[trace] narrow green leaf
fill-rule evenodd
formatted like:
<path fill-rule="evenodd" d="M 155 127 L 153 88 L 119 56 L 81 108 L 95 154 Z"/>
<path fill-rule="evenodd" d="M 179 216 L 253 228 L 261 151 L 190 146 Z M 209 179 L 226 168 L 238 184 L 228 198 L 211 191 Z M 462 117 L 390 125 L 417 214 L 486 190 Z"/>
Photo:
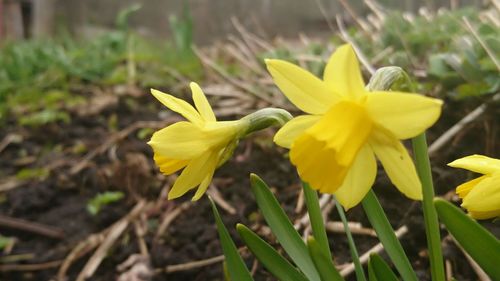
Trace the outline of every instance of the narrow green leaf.
<path fill-rule="evenodd" d="M 363 208 L 371 224 L 375 230 L 380 241 L 383 244 L 385 251 L 389 256 L 394 265 L 398 271 L 402 279 L 406 281 L 419 281 L 404 250 L 395 234 L 393 229 L 382 208 L 373 190 L 370 190 L 362 201 Z"/>
<path fill-rule="evenodd" d="M 322 246 L 319 247 L 331 261 L 332 260 L 331 253 L 327 236 L 319 203 L 317 192 L 311 188 L 308 184 L 304 182 L 303 184 L 303 188 L 305 200 L 307 207 L 311 225 L 313 235 L 318 244 Z"/>
<path fill-rule="evenodd" d="M 372 277 L 376 277 L 373 280 L 390 281 L 398 281 L 398 278 L 384 260 L 378 255 L 374 253 L 370 255 L 370 259 L 368 264 L 370 281 L 372 281 L 372 278 Z"/>
<path fill-rule="evenodd" d="M 335 267 L 330 256 L 325 254 L 325 252 L 320 245 L 315 239 L 314 237 L 309 237 L 307 243 L 309 252 L 316 267 L 320 275 L 322 281 L 343 281 L 343 279 L 338 271 Z"/>
<path fill-rule="evenodd" d="M 439 218 L 443 222 L 447 229 L 466 251 L 493 280 L 500 280 L 500 241 L 487 230 L 474 220 L 468 216 L 458 208 L 450 203 L 442 199 L 436 198 L 434 201 L 434 205 L 437 211 Z"/>
<path fill-rule="evenodd" d="M 439 226 L 438 217 L 435 209 L 433 205 L 433 199 L 435 195 L 431 169 L 425 132 L 412 139 L 412 143 L 415 159 L 416 168 L 422 187 L 423 198 L 422 203 L 429 256 L 431 272 L 431 279 L 435 281 L 446 281 L 445 275 L 444 264 L 441 246 L 440 230 Z"/>
<path fill-rule="evenodd" d="M 375 272 L 372 265 L 369 262 L 368 267 L 368 277 L 369 281 L 379 281 Z"/>
<path fill-rule="evenodd" d="M 279 280 L 286 281 L 308 281 L 308 279 L 266 242 L 256 234 L 245 226 L 241 224 L 237 224 L 237 230 L 241 238 L 256 257 L 266 268 L 267 270 Z M 237 279 L 232 279 L 236 281 Z"/>
<path fill-rule="evenodd" d="M 353 261 L 355 269 L 356 277 L 358 281 L 366 281 L 366 277 L 362 266 L 360 261 L 358 252 L 353 238 L 344 212 L 343 208 L 338 201 L 337 201 L 335 205 L 340 217 L 343 224 L 344 230 L 346 234 L 351 255 L 351 257 Z"/>
<path fill-rule="evenodd" d="M 296 230 L 294 229 L 292 224 L 274 196 L 265 183 L 256 174 L 251 174 L 250 176 L 252 191 L 256 199 L 258 206 L 271 230 L 284 249 L 293 261 L 306 276 L 311 281 L 320 281 L 319 275 L 310 256 L 309 255 L 307 247 Z"/>
<path fill-rule="evenodd" d="M 222 220 L 214 203 L 209 197 L 212 208 L 213 213 L 215 218 L 221 244 L 225 258 L 226 267 L 229 274 L 231 280 L 238 281 L 240 280 L 245 281 L 253 281 L 253 279 L 242 259 L 239 254 L 237 249 L 228 232 L 222 221 Z"/>

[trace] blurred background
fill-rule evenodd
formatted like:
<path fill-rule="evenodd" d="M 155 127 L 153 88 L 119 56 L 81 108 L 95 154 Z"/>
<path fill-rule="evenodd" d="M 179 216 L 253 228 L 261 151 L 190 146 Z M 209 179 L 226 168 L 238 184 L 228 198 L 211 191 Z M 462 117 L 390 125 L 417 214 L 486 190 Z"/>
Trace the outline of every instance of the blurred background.
<path fill-rule="evenodd" d="M 129 25 L 135 31 L 153 38 L 166 39 L 172 35 L 169 26 L 169 17 L 176 15 L 181 15 L 184 5 L 188 5 L 193 21 L 195 43 L 209 43 L 215 40 L 227 37 L 227 33 L 236 33 L 229 17 L 237 17 L 250 32 L 257 32 L 271 36 L 294 36 L 297 32 L 318 33 L 329 31 L 324 16 L 333 17 L 338 14 L 346 14 L 344 8 L 349 7 L 349 12 L 364 16 L 372 11 L 361 1 L 330 1 L 326 0 L 302 1 L 298 0 L 278 1 L 265 0 L 247 1 L 211 1 L 207 0 L 183 1 L 118 1 L 103 1 L 93 0 L 81 1 L 47 0 L 25 1 L 3 0 L 3 39 L 8 38 L 16 39 L 50 37 L 62 32 L 68 32 L 81 38 L 88 38 L 115 28 L 115 21 L 117 12 L 138 3 L 142 8 L 129 17 Z M 452 9 L 464 6 L 472 6 L 479 7 L 488 1 L 472 0 L 445 0 L 411 1 L 382 0 L 379 4 L 402 11 L 415 12 L 424 7 L 431 9 L 445 8 Z"/>
<path fill-rule="evenodd" d="M 289 103 L 273 83 L 263 63 L 265 58 L 278 58 L 293 62 L 320 77 L 329 55 L 341 44 L 350 43 L 356 48 L 366 83 L 377 68 L 390 65 L 400 66 L 410 75 L 418 92 L 445 100 L 442 117 L 427 133 L 437 194 L 460 205 L 453 188 L 475 175 L 448 169 L 445 164 L 466 155 L 479 154 L 500 158 L 499 98 L 500 80 L 500 1 L 431 0 L 423 1 L 356 0 L 220 1 L 196 0 L 187 1 L 0 0 L 0 280 L 114 280 L 127 281 L 150 280 L 223 280 L 220 246 L 207 199 L 191 204 L 192 193 L 176 201 L 166 201 L 166 195 L 176 175 L 163 176 L 152 161 L 152 151 L 146 143 L 154 131 L 182 119 L 166 109 L 149 94 L 150 88 L 156 88 L 190 101 L 191 96 L 188 87 L 190 81 L 199 82 L 220 120 L 232 120 L 264 107 L 282 107 L 295 115 L 302 114 Z M 241 142 L 232 159 L 218 170 L 208 192 L 219 206 L 227 227 L 241 221 L 271 242 L 273 237 L 256 208 L 248 187 L 248 173 L 255 172 L 269 184 L 304 237 L 310 230 L 299 222 L 305 213 L 299 180 L 283 149 L 277 148 L 272 141 L 275 128 L 257 133 Z M 408 200 L 389 186 L 390 182 L 380 169 L 375 188 L 394 228 L 408 227 L 401 240 L 421 280 L 430 280 L 424 231 L 420 203 Z M 448 276 L 461 280 L 484 280 L 444 230 L 443 241 Z M 323 205 L 336 265 L 341 269 L 350 266 L 349 250 L 330 201 Z M 360 253 L 366 252 L 378 242 L 361 208 L 357 207 L 348 212 Z M 246 250 L 242 254 L 257 280 L 273 280 Z M 496 235 L 500 235 L 499 223 L 481 222 Z M 233 228 L 231 235 L 241 245 Z M 351 271 L 346 280 L 355 280 Z"/>

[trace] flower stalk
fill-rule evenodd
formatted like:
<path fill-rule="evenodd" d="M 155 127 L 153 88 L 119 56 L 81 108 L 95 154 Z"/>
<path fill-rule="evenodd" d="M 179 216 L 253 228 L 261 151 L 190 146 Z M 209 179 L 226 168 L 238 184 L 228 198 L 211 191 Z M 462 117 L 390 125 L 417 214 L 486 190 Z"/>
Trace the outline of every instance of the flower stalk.
<path fill-rule="evenodd" d="M 412 142 L 417 172 L 422 185 L 423 201 L 422 205 L 424 214 L 425 228 L 428 244 L 429 254 L 431 269 L 432 280 L 441 281 L 445 280 L 444 270 L 438 219 L 436 211 L 433 205 L 434 191 L 429 159 L 425 131 L 412 139 Z M 367 87 L 371 90 L 386 90 L 391 89 L 400 90 L 400 88 L 407 87 L 411 92 L 415 92 L 412 82 L 408 75 L 400 67 L 386 67 L 380 69 L 375 73 Z M 364 206 L 368 203 L 364 201 Z"/>

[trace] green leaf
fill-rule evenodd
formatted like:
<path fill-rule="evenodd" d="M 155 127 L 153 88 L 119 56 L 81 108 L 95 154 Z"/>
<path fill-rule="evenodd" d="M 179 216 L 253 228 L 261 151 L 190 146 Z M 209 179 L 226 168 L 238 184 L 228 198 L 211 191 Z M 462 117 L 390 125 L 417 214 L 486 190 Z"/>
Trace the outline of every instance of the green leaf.
<path fill-rule="evenodd" d="M 223 268 L 229 272 L 230 280 L 239 281 L 239 280 L 246 281 L 252 281 L 253 279 L 242 259 L 238 252 L 238 251 L 227 230 L 223 223 L 221 218 L 215 205 L 211 198 L 209 198 L 212 208 L 213 213 L 215 218 L 221 244 L 225 258 L 225 264 L 228 265 Z"/>
<path fill-rule="evenodd" d="M 309 281 L 297 269 L 284 258 L 273 248 L 256 234 L 245 226 L 241 224 L 237 224 L 237 230 L 241 238 L 256 257 L 266 268 L 273 275 L 279 280 L 286 281 Z M 234 279 L 235 281 L 240 279 Z"/>
<path fill-rule="evenodd" d="M 303 183 L 303 188 L 305 200 L 307 207 L 311 225 L 312 231 L 314 238 L 320 246 L 319 249 L 324 252 L 325 256 L 331 260 L 332 258 L 328 240 L 319 203 L 317 192 L 311 188 L 307 183 Z"/>
<path fill-rule="evenodd" d="M 87 205 L 87 210 L 89 213 L 93 215 L 97 215 L 102 207 L 104 206 L 120 200 L 124 197 L 124 193 L 119 191 L 114 192 L 110 191 L 111 192 L 98 193 L 95 197 L 91 199 Z"/>
<path fill-rule="evenodd" d="M 442 199 L 436 198 L 434 204 L 441 222 L 445 225 L 447 229 L 465 250 L 479 265 L 493 280 L 500 280 L 500 269 L 499 265 L 500 257 L 500 241 L 496 238 L 487 230 L 474 220 L 468 216 L 458 208 L 450 203 Z"/>
<path fill-rule="evenodd" d="M 370 190 L 362 201 L 363 208 L 371 224 L 375 230 L 380 241 L 383 245 L 385 250 L 401 276 L 403 280 L 410 281 L 418 281 L 418 279 L 397 237 L 395 236 L 394 231 L 385 214 L 373 190 Z"/>
<path fill-rule="evenodd" d="M 366 281 L 365 271 L 364 273 L 363 267 L 360 261 L 358 252 L 351 232 L 348 223 L 344 210 L 340 203 L 337 200 L 335 206 L 339 215 L 341 219 L 348 242 L 349 247 L 352 260 L 354 265 L 356 277 L 358 281 Z"/>
<path fill-rule="evenodd" d="M 12 243 L 13 239 L 11 238 L 0 235 L 0 250 L 2 250 L 8 245 Z"/>
<path fill-rule="evenodd" d="M 343 281 L 343 279 L 338 271 L 335 267 L 333 263 L 330 255 L 327 256 L 324 251 L 320 245 L 315 239 L 314 237 L 309 237 L 307 243 L 310 255 L 321 277 L 321 281 Z"/>
<path fill-rule="evenodd" d="M 266 184 L 255 174 L 251 174 L 250 176 L 252 191 L 256 199 L 258 206 L 271 230 L 284 249 L 293 261 L 306 276 L 311 281 L 320 281 L 319 275 L 310 256 L 309 255 L 307 247 L 302 239 L 289 220 L 287 216 Z"/>
<path fill-rule="evenodd" d="M 398 279 L 391 269 L 383 259 L 378 255 L 374 253 L 370 255 L 370 259 L 368 264 L 369 278 L 370 281 L 378 281 L 376 280 L 385 281 L 398 281 Z"/>

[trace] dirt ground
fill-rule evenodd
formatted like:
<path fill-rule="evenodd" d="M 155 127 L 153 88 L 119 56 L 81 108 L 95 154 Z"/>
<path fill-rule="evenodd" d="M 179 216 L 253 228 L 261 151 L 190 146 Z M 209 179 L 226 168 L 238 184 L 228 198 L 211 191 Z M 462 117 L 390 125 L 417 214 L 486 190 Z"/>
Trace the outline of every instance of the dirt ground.
<path fill-rule="evenodd" d="M 90 280 L 114 280 L 131 272 L 118 266 L 133 255 L 142 253 L 145 258 L 136 260 L 132 265 L 137 269 L 142 263 L 148 273 L 154 274 L 151 280 L 223 280 L 222 263 L 218 262 L 192 269 L 175 271 L 172 266 L 219 256 L 221 252 L 213 217 L 206 197 L 193 204 L 189 203 L 190 195 L 170 202 L 165 199 L 166 190 L 174 178 L 161 175 L 152 161 L 152 151 L 140 133 L 145 128 L 156 129 L 179 119 L 170 112 L 159 121 L 160 106 L 147 93 L 136 97 L 123 97 L 94 113 L 82 114 L 71 112 L 72 123 L 54 123 L 35 128 L 20 127 L 13 116 L 0 129 L 0 136 L 7 145 L 0 148 L 0 213 L 3 219 L 23 219 L 19 226 L 0 224 L 0 231 L 3 236 L 15 238 L 15 245 L 0 255 L 0 280 L 12 281 L 33 280 L 55 280 L 58 273 L 70 280 L 75 280 L 95 251 L 110 234 L 109 227 L 115 229 L 117 221 L 127 223 L 117 238 L 103 254 L 103 259 Z M 267 130 L 254 135 L 240 144 L 233 158 L 216 172 L 214 184 L 228 208 L 219 207 L 223 218 L 238 246 L 243 246 L 233 227 L 237 222 L 244 223 L 277 245 L 258 210 L 249 188 L 249 173 L 256 173 L 270 185 L 293 222 L 304 214 L 304 209 L 296 211 L 300 188 L 298 176 L 286 157 L 286 151 L 273 145 L 271 139 L 273 130 Z M 475 153 L 498 157 L 500 110 L 493 104 L 482 117 L 467 126 L 445 146 L 432 156 L 436 193 L 458 203 L 452 188 L 474 175 L 445 167 L 446 163 L 456 158 Z M 408 200 L 393 187 L 379 166 L 379 174 L 374 188 L 395 229 L 405 224 L 410 231 L 400 239 L 421 280 L 429 280 L 429 272 L 424 228 L 420 203 Z M 430 143 L 467 113 L 487 99 L 462 101 L 447 101 L 442 118 L 427 136 Z M 477 280 L 476 275 L 460 250 L 448 239 L 444 239 L 443 246 L 447 265 L 457 280 Z M 122 200 L 105 206 L 97 215 L 91 215 L 86 209 L 89 200 L 103 191 L 121 191 L 126 195 Z M 340 233 L 329 233 L 330 244 L 338 266 L 351 261 L 345 235 Z M 243 251 L 245 260 L 255 273 L 255 280 L 273 280 L 248 252 Z M 378 239 L 369 235 L 354 235 L 359 252 L 363 253 L 375 245 Z M 360 205 L 347 212 L 349 220 L 370 227 Z M 15 175 L 25 168 L 44 170 L 35 176 L 21 179 Z M 500 237 L 500 223 L 485 221 L 484 225 Z M 126 216 L 142 203 L 147 205 L 141 215 L 133 218 Z M 158 231 L 170 215 L 177 212 L 178 216 L 172 219 L 164 230 Z M 337 213 L 333 209 L 328 216 L 328 221 L 339 221 Z M 7 136 L 19 136 L 23 141 L 6 141 Z M 68 264 L 68 256 L 73 250 L 74 256 Z M 61 270 L 66 259 L 67 270 Z M 449 234 L 443 230 L 443 239 Z"/>

